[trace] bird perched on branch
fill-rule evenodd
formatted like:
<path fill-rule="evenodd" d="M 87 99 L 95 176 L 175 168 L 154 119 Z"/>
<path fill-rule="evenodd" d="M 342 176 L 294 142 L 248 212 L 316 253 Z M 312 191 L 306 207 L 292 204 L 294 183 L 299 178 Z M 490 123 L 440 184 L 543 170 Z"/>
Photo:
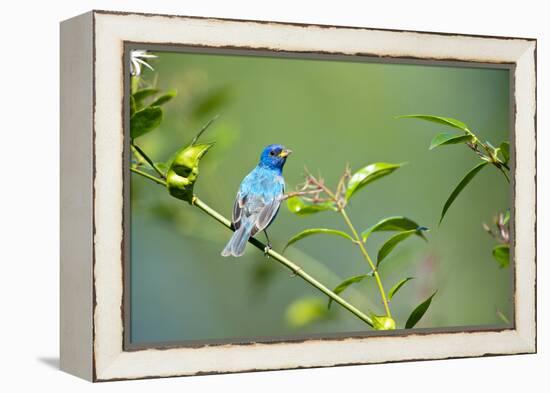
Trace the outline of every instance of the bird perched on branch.
<path fill-rule="evenodd" d="M 266 147 L 261 154 L 259 164 L 242 180 L 233 208 L 232 219 L 235 232 L 222 252 L 221 256 L 241 256 L 244 252 L 248 239 L 263 230 L 266 236 L 268 250 L 271 246 L 266 230 L 277 214 L 284 194 L 284 182 L 282 171 L 287 158 L 292 151 L 277 143 Z"/>

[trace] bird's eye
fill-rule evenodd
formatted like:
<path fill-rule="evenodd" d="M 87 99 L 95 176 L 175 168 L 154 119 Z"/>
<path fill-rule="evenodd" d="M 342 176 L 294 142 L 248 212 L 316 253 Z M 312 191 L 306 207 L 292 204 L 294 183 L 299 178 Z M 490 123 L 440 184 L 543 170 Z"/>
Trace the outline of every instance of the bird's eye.
<path fill-rule="evenodd" d="M 273 150 L 271 152 L 270 150 L 270 155 L 273 156 L 277 153 Z"/>

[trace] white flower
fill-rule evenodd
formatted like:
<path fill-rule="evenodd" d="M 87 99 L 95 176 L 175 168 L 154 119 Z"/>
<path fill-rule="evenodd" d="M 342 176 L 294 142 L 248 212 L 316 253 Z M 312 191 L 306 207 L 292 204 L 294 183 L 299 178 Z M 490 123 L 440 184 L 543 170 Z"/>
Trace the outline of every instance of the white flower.
<path fill-rule="evenodd" d="M 149 53 L 145 50 L 132 50 L 130 56 L 131 76 L 139 76 L 142 70 L 141 66 L 143 65 L 153 71 L 154 71 L 153 67 L 147 63 L 146 59 L 157 58 L 157 56 Z"/>

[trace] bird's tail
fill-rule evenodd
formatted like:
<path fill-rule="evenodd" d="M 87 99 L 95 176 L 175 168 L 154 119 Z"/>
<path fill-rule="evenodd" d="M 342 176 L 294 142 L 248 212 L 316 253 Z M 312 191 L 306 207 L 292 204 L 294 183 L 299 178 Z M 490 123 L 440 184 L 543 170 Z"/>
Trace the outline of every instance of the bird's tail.
<path fill-rule="evenodd" d="M 253 226 L 249 223 L 243 223 L 238 230 L 234 232 L 231 238 L 225 247 L 221 254 L 223 257 L 230 256 L 238 257 L 244 254 L 244 251 L 251 232 Z"/>

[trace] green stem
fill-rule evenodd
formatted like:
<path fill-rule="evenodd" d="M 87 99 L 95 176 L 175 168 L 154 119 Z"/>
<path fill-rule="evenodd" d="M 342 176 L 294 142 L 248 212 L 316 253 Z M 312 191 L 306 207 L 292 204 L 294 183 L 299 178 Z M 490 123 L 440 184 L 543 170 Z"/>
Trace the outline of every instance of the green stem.
<path fill-rule="evenodd" d="M 147 173 L 134 168 L 130 168 L 131 171 L 142 176 L 147 178 L 157 183 L 158 184 L 166 186 L 166 182 L 163 180 L 151 175 Z"/>
<path fill-rule="evenodd" d="M 506 179 L 508 183 L 510 183 L 510 179 L 507 173 L 506 172 L 500 165 L 494 164 L 502 173 Z"/>
<path fill-rule="evenodd" d="M 166 176 L 158 167 L 147 155 L 140 147 L 132 142 L 131 145 L 148 164 L 159 174 L 162 179 L 166 179 Z"/>
<path fill-rule="evenodd" d="M 131 79 L 131 92 L 132 94 L 136 92 L 139 88 L 140 81 L 140 77 L 138 76 L 132 76 Z"/>
<path fill-rule="evenodd" d="M 361 238 L 353 225 L 346 212 L 344 208 L 341 208 L 340 211 L 346 223 L 350 229 L 363 255 L 369 264 L 371 268 L 379 289 L 379 290 L 384 307 L 385 308 L 386 316 L 392 318 L 389 306 L 381 279 L 376 266 L 373 262 L 368 253 Z"/>
<path fill-rule="evenodd" d="M 273 250 L 268 248 L 265 244 L 253 237 L 251 237 L 248 242 L 286 267 L 294 274 L 298 276 L 315 288 L 317 289 L 373 328 L 373 322 L 371 318 L 339 296 L 325 286 L 307 273 L 299 266 L 287 258 Z M 193 196 L 192 204 L 229 229 L 234 230 L 232 222 L 210 207 L 196 196 Z M 133 172 L 154 181 L 159 184 L 166 186 L 166 182 L 139 170 L 131 168 Z"/>

